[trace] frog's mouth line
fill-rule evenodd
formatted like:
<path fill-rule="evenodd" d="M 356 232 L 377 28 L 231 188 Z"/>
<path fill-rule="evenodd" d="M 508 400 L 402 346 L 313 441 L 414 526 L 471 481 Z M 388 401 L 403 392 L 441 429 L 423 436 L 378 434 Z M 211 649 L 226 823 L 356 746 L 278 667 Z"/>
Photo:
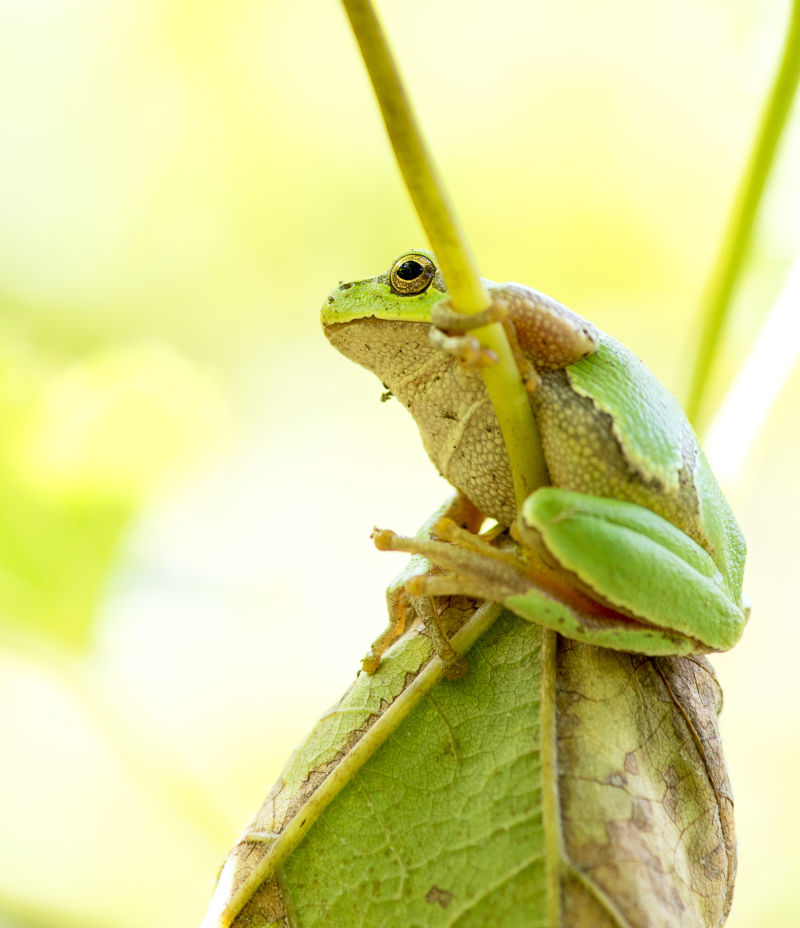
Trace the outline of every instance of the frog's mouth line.
<path fill-rule="evenodd" d="M 405 344 L 411 345 L 414 341 L 410 334 L 415 331 L 424 332 L 424 342 L 428 343 L 427 332 L 431 327 L 430 319 L 386 318 L 376 315 L 363 315 L 350 319 L 322 320 L 323 332 L 337 349 L 347 356 L 352 358 L 352 354 L 340 341 L 354 344 L 358 341 L 368 356 L 374 352 L 374 345 L 386 340 L 386 336 L 391 333 L 396 333 L 398 346 Z M 360 335 L 359 339 L 346 337 L 345 333 L 355 336 Z"/>
<path fill-rule="evenodd" d="M 368 323 L 372 320 L 379 320 L 384 322 L 405 323 L 414 322 L 430 324 L 430 318 L 431 300 L 422 302 L 414 298 L 407 298 L 407 302 L 402 302 L 403 311 L 399 312 L 396 306 L 383 310 L 379 305 L 366 312 L 363 306 L 354 306 L 351 310 L 344 312 L 336 308 L 336 303 L 333 299 L 328 303 L 324 304 L 321 310 L 321 320 L 324 327 L 335 325 L 346 325 L 354 323 Z"/>

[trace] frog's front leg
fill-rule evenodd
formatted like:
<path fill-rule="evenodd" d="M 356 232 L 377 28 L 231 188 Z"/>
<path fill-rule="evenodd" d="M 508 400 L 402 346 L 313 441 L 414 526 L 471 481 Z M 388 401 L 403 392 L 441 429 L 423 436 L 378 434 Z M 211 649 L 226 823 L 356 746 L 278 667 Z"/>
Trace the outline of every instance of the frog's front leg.
<path fill-rule="evenodd" d="M 407 587 L 416 578 L 428 576 L 433 569 L 431 564 L 423 555 L 415 555 L 406 567 L 387 589 L 386 594 L 389 623 L 382 633 L 376 638 L 362 662 L 363 670 L 370 674 L 376 672 L 380 665 L 382 656 L 394 641 L 404 632 L 410 621 L 418 617 L 428 631 L 437 653 L 445 664 L 445 676 L 452 679 L 462 676 L 466 668 L 464 660 L 453 648 L 440 622 L 439 613 L 434 597 L 426 592 L 416 596 L 409 593 Z M 413 540 L 421 543 L 430 538 L 435 524 L 444 518 L 469 534 L 479 529 L 484 517 L 463 494 L 456 494 L 441 507 L 424 523 Z"/>
<path fill-rule="evenodd" d="M 429 541 L 422 547 L 389 532 L 376 535 L 377 546 L 421 553 L 450 572 L 442 576 L 416 577 L 407 585 L 412 594 L 481 596 L 501 602 L 520 616 L 553 629 L 566 636 L 605 647 L 649 654 L 689 654 L 728 649 L 740 638 L 748 614 L 725 584 L 724 578 L 708 552 L 666 520 L 646 508 L 630 503 L 547 487 L 534 492 L 524 504 L 514 533 L 523 546 L 519 553 L 502 550 L 443 521 L 434 530 L 444 541 Z"/>
<path fill-rule="evenodd" d="M 559 370 L 584 358 L 597 351 L 598 335 L 595 329 L 556 301 L 544 295 L 516 285 L 506 285 L 501 299 L 496 297 L 487 309 L 476 314 L 462 314 L 453 309 L 449 299 L 442 300 L 432 307 L 429 337 L 435 345 L 467 366 L 482 366 L 497 361 L 493 353 L 482 348 L 472 331 L 496 322 L 502 324 L 525 388 L 533 393 L 538 385 L 540 372 Z"/>
<path fill-rule="evenodd" d="M 497 363 L 497 356 L 494 351 L 483 347 L 477 337 L 470 333 L 496 322 L 503 322 L 507 316 L 507 311 L 502 303 L 494 302 L 485 310 L 470 315 L 458 312 L 452 308 L 448 298 L 432 308 L 432 324 L 428 334 L 430 341 L 442 352 L 456 359 L 465 368 L 479 368 Z"/>
<path fill-rule="evenodd" d="M 494 301 L 486 310 L 473 314 L 465 314 L 454 311 L 447 300 L 436 305 L 432 311 L 432 327 L 429 333 L 430 341 L 441 350 L 455 357 L 465 367 L 480 367 L 496 363 L 498 358 L 493 351 L 482 347 L 477 337 L 470 332 L 498 321 L 502 324 L 524 387 L 529 392 L 533 392 L 538 384 L 539 377 L 534 366 L 528 359 L 519 343 L 514 325 L 510 319 L 508 307 L 502 302 Z"/>

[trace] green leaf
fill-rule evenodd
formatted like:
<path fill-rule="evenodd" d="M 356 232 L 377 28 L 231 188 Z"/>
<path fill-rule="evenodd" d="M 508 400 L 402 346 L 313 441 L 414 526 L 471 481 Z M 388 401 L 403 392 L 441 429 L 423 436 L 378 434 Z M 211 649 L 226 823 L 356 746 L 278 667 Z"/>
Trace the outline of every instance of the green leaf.
<path fill-rule="evenodd" d="M 360 675 L 341 701 L 324 716 L 298 750 L 227 859 L 204 926 L 429 926 L 684 925 L 720 925 L 729 907 L 735 861 L 730 793 L 715 724 L 722 697 L 709 665 L 702 659 L 649 659 L 570 642 L 504 611 L 470 650 L 468 675 L 459 681 L 438 680 L 370 749 L 365 762 L 348 769 L 351 757 L 434 664 L 428 639 L 418 632 L 406 636 L 387 655 L 375 676 Z M 282 845 L 290 831 L 300 835 L 284 853 Z M 343 769 L 349 770 L 332 791 L 328 786 Z M 450 607 L 465 610 L 463 599 Z"/>

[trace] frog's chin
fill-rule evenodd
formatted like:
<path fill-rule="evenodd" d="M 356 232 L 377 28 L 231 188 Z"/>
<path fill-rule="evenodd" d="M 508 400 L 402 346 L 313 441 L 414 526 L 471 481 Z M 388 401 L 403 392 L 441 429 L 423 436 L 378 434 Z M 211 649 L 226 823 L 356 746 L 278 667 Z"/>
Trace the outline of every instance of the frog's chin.
<path fill-rule="evenodd" d="M 393 319 L 383 319 L 376 315 L 347 320 L 323 321 L 323 331 L 333 346 L 345 356 L 372 371 L 384 384 L 388 384 L 405 370 L 413 370 L 417 365 L 426 361 L 436 350 L 428 338 L 430 323 Z"/>

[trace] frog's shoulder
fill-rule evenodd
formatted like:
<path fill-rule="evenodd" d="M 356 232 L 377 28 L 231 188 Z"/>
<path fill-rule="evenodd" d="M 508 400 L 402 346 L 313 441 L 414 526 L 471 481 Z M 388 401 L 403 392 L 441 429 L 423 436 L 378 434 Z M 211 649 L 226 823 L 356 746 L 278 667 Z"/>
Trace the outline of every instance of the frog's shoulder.
<path fill-rule="evenodd" d="M 544 293 L 514 282 L 496 283 L 485 281 L 492 299 L 504 307 L 508 318 L 513 324 L 515 335 L 520 348 L 539 373 L 560 370 L 594 353 L 598 343 L 598 331 L 595 326 L 558 301 Z"/>

